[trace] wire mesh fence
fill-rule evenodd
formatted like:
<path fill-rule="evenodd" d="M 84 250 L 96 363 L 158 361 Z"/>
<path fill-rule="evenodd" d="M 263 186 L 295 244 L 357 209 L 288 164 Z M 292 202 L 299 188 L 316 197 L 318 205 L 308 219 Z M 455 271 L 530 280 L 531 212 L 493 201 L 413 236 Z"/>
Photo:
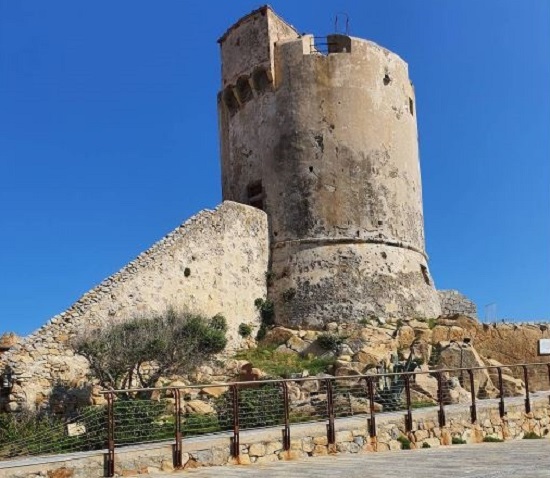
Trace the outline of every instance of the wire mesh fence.
<path fill-rule="evenodd" d="M 526 413 L 530 411 L 533 393 L 550 390 L 550 364 L 523 364 L 452 369 L 419 369 L 397 372 L 337 377 L 327 376 L 196 386 L 133 390 L 104 391 L 108 405 L 86 407 L 69 418 L 35 414 L 21 414 L 16 418 L 8 414 L 0 415 L 0 461 L 20 456 L 41 455 L 107 449 L 112 463 L 116 448 L 132 445 L 168 441 L 175 444 L 176 456 L 184 438 L 201 435 L 232 434 L 234 453 L 238 454 L 239 431 L 258 428 L 277 427 L 282 428 L 285 447 L 290 446 L 290 428 L 308 422 L 327 422 L 328 443 L 334 442 L 334 419 L 350 417 L 364 417 L 372 436 L 376 434 L 375 416 L 386 413 L 399 413 L 405 416 L 405 428 L 411 428 L 413 415 L 423 408 L 432 407 L 439 415 L 440 426 L 445 425 L 445 413 L 448 406 L 464 404 L 470 407 L 472 422 L 476 420 L 476 408 L 491 400 L 490 406 L 497 407 L 503 417 L 508 403 L 515 397 L 523 398 Z"/>
<path fill-rule="evenodd" d="M 107 440 L 107 430 L 105 426 L 107 419 L 107 407 L 87 407 L 78 414 L 69 419 L 43 414 L 24 412 L 15 417 L 11 415 L 0 415 L 0 460 L 23 456 L 56 454 L 96 450 L 106 448 Z"/>

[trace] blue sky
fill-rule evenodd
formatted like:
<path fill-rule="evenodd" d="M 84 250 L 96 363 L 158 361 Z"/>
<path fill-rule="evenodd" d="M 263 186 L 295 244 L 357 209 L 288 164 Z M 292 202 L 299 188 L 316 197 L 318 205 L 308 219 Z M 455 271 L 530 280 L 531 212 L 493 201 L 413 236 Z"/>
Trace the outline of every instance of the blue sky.
<path fill-rule="evenodd" d="M 2 224 L 0 239 L 0 330 L 28 334 L 200 209 L 213 207 L 221 201 L 216 104 L 220 68 L 217 38 L 242 15 L 259 6 L 257 2 L 101 0 L 90 2 L 27 0 L 23 2 L 0 0 L 0 209 Z M 351 35 L 371 39 L 405 58 L 416 88 L 427 244 L 431 270 L 438 288 L 457 288 L 474 299 L 484 315 L 484 304 L 497 302 L 497 316 L 527 319 L 550 318 L 550 3 L 546 0 L 489 0 L 343 1 L 271 1 L 276 11 L 301 31 L 323 36 L 332 31 L 335 12 L 349 13 Z"/>

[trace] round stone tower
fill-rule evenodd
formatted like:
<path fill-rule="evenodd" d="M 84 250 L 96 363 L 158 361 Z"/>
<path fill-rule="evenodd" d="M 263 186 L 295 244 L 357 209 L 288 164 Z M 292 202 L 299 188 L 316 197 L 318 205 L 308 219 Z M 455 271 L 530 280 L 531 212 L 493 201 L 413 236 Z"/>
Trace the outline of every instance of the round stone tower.
<path fill-rule="evenodd" d="M 222 59 L 222 88 L 218 96 L 223 198 L 256 206 L 268 213 L 271 239 L 271 268 L 268 274 L 269 296 L 275 302 L 276 323 L 320 329 L 327 322 L 352 322 L 373 316 L 387 318 L 434 317 L 440 314 L 440 303 L 428 268 L 424 241 L 422 199 L 414 90 L 408 77 L 408 65 L 395 54 L 369 41 L 338 34 L 319 39 L 310 35 L 301 35 L 268 7 L 262 7 L 239 20 L 220 39 Z"/>

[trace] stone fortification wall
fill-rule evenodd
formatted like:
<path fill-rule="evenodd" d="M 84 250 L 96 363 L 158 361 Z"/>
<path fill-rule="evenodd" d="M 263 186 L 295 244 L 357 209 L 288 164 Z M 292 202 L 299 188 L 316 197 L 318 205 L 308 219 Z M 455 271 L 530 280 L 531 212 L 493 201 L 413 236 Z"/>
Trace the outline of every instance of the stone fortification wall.
<path fill-rule="evenodd" d="M 74 334 L 87 327 L 97 327 L 132 316 L 162 311 L 171 306 L 210 316 L 220 313 L 226 317 L 229 327 L 230 347 L 235 347 L 242 340 L 236 331 L 241 321 L 258 325 L 259 321 L 253 300 L 266 295 L 265 276 L 268 260 L 268 245 L 267 222 L 265 214 L 254 208 L 231 202 L 225 202 L 213 211 L 207 210 L 201 212 L 187 221 L 113 275 L 88 292 L 67 310 L 51 319 L 47 324 L 10 349 L 0 357 L 0 371 L 8 364 L 15 374 L 16 383 L 8 398 L 3 394 L 2 408 L 15 412 L 25 403 L 32 408 L 43 402 L 50 392 L 53 384 L 60 383 L 75 387 L 82 385 L 86 381 L 87 360 L 74 354 L 67 344 Z"/>
<path fill-rule="evenodd" d="M 478 319 L 477 318 L 477 307 L 475 303 L 457 290 L 439 290 L 438 294 L 440 301 L 442 315 L 450 315 L 459 314 Z"/>
<path fill-rule="evenodd" d="M 223 195 L 226 199 L 254 205 L 267 211 L 270 224 L 273 282 L 268 294 L 276 304 L 276 319 L 279 324 L 319 328 L 331 321 L 350 322 L 361 320 L 367 312 L 383 318 L 406 316 L 437 317 L 440 313 L 439 300 L 429 271 L 425 252 L 421 184 L 418 150 L 415 97 L 406 63 L 395 54 L 367 40 L 340 35 L 328 36 L 328 54 L 321 54 L 312 35 L 297 36 L 292 29 L 280 38 L 266 27 L 260 12 L 254 12 L 230 29 L 230 34 L 221 39 L 222 67 L 222 89 L 219 96 Z M 259 74 L 268 62 L 264 57 L 255 65 L 257 50 L 272 55 L 272 69 L 263 76 Z M 252 25 L 264 27 L 252 43 L 247 33 Z M 235 79 L 235 68 L 239 71 L 240 79 Z"/>

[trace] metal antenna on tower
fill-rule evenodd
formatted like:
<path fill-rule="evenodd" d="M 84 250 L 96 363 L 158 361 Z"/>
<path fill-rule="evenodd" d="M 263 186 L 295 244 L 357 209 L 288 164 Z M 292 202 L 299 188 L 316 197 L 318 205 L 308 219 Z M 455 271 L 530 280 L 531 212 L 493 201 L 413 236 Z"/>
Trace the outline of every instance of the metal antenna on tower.
<path fill-rule="evenodd" d="M 349 16 L 347 13 L 343 12 L 337 12 L 335 16 L 334 29 L 335 33 L 344 33 L 345 35 L 349 35 Z M 342 23 L 345 18 L 345 24 L 344 22 L 345 27 L 345 31 L 343 32 L 339 32 L 338 30 L 339 22 L 339 18 L 341 17 L 345 17 L 341 19 Z"/>

